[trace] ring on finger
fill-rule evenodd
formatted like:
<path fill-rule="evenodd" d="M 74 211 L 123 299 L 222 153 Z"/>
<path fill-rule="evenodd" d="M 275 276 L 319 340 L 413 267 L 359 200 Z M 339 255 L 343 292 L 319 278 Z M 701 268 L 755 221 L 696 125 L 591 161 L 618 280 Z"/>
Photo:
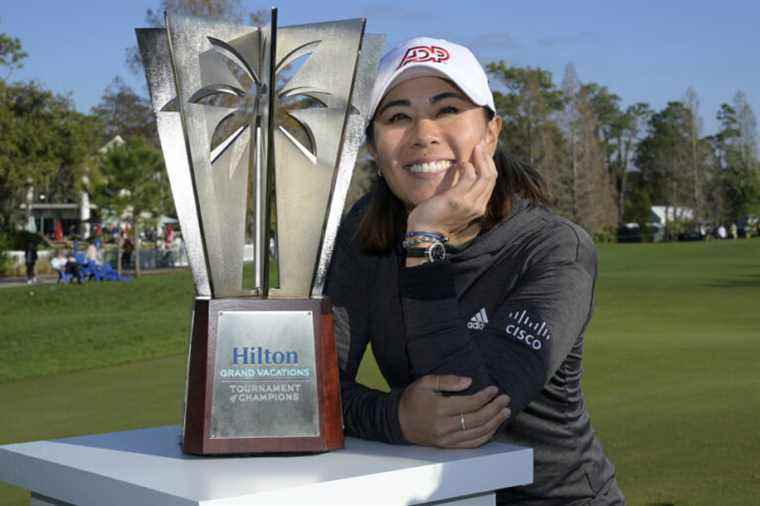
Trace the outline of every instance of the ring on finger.
<path fill-rule="evenodd" d="M 462 413 L 460 413 L 460 424 L 462 432 L 467 430 L 464 418 L 464 414 Z"/>

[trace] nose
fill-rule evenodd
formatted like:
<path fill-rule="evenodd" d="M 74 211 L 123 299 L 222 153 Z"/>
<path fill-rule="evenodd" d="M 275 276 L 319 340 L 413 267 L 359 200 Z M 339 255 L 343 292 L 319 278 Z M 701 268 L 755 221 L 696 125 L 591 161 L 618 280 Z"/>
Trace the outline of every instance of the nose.
<path fill-rule="evenodd" d="M 416 120 L 415 119 L 411 133 L 412 137 L 412 145 L 417 148 L 426 148 L 432 145 L 440 143 L 440 134 L 434 120 L 427 118 L 420 118 Z"/>

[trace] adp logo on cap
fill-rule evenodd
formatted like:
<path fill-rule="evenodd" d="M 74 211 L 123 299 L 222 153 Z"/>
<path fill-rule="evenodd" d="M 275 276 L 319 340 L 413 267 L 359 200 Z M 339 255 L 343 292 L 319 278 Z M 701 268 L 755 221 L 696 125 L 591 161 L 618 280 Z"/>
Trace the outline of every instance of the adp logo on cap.
<path fill-rule="evenodd" d="M 431 45 L 421 45 L 408 48 L 397 69 L 402 67 L 407 64 L 414 62 L 418 63 L 432 61 L 436 63 L 444 62 L 450 60 L 450 53 L 446 49 L 439 46 Z"/>

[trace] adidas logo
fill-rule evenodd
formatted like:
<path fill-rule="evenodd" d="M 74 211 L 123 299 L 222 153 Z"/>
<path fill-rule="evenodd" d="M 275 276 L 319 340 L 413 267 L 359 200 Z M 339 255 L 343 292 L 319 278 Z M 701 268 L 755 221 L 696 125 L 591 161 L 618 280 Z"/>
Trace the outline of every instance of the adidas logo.
<path fill-rule="evenodd" d="M 479 330 L 483 330 L 485 326 L 489 323 L 485 308 L 481 308 L 476 314 L 472 316 L 467 324 L 467 329 Z"/>

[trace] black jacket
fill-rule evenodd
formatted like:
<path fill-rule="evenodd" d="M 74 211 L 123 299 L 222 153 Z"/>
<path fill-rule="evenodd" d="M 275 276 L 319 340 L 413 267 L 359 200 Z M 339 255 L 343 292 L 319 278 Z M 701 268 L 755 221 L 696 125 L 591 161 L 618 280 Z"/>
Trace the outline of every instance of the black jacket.
<path fill-rule="evenodd" d="M 497 500 L 523 504 L 590 504 L 623 504 L 613 470 L 593 432 L 581 389 L 583 336 L 591 315 L 597 256 L 592 241 L 583 229 L 543 208 L 531 206 L 518 198 L 508 219 L 475 239 L 466 249 L 452 255 L 448 261 L 406 269 L 401 249 L 380 257 L 361 254 L 355 231 L 365 203 L 359 202 L 347 217 L 339 233 L 326 291 L 335 305 L 337 346 L 340 361 L 344 420 L 349 435 L 395 443 L 404 443 L 398 420 L 398 402 L 405 386 L 425 374 L 456 374 L 473 378 L 469 393 L 494 384 L 511 397 L 511 419 L 496 438 L 534 448 L 534 484 L 498 492 Z M 379 367 L 392 390 L 388 393 L 370 389 L 355 382 L 358 367 L 369 342 Z"/>

